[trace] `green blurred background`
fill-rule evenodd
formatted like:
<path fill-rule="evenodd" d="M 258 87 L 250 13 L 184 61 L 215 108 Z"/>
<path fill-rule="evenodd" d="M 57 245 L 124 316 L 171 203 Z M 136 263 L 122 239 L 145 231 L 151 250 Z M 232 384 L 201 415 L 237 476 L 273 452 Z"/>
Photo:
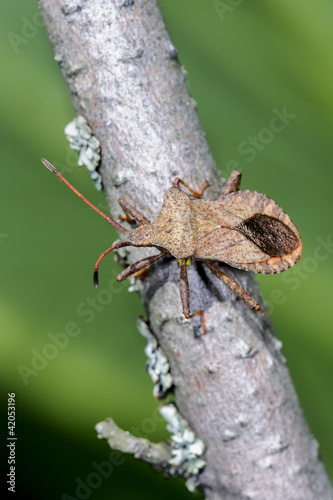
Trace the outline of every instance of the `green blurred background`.
<path fill-rule="evenodd" d="M 1 271 L 1 346 L 2 430 L 6 427 L 7 392 L 15 392 L 17 403 L 17 482 L 28 499 L 56 499 L 65 494 L 75 498 L 77 485 L 96 480 L 90 492 L 82 489 L 80 498 L 109 499 L 192 498 L 180 480 L 164 480 L 147 466 L 129 457 L 115 460 L 114 469 L 109 478 L 96 477 L 94 464 L 108 459 L 110 451 L 106 443 L 96 439 L 94 425 L 109 415 L 122 427 L 156 440 L 164 438 L 167 434 L 157 415 L 149 377 L 145 372 L 144 341 L 136 329 L 136 318 L 143 312 L 138 295 L 127 293 L 128 284 L 116 284 L 110 301 L 91 317 L 78 314 L 97 293 L 92 284 L 92 268 L 98 256 L 116 237 L 116 233 L 54 178 L 40 162 L 41 155 L 66 169 L 68 179 L 92 201 L 107 210 L 103 194 L 96 191 L 85 169 L 73 168 L 76 157 L 70 150 L 63 133 L 64 126 L 75 116 L 69 96 L 51 49 L 34 0 L 2 2 L 0 55 L 2 60 L 0 105 L 1 119 L 1 188 L 0 241 Z M 226 175 L 233 167 L 243 171 L 243 187 L 266 193 L 285 209 L 300 230 L 304 247 L 303 257 L 296 267 L 281 275 L 258 277 L 265 297 L 307 420 L 312 432 L 320 444 L 320 452 L 329 473 L 333 477 L 333 383 L 332 278 L 333 258 L 332 237 L 332 168 L 333 108 L 332 85 L 333 5 L 330 0 L 279 0 L 225 1 L 161 0 L 160 4 L 173 42 L 188 73 L 188 86 L 199 106 L 198 112 L 221 174 Z M 64 331 L 69 322 L 77 323 L 80 333 L 43 368 L 23 380 L 18 365 L 32 366 L 33 349 L 40 353 L 51 341 L 48 335 Z M 273 109 L 284 110 L 291 115 L 279 132 L 272 130 Z M 102 282 L 106 284 L 118 270 L 110 257 L 104 265 Z M 257 141 L 252 152 L 248 151 L 250 141 Z"/>

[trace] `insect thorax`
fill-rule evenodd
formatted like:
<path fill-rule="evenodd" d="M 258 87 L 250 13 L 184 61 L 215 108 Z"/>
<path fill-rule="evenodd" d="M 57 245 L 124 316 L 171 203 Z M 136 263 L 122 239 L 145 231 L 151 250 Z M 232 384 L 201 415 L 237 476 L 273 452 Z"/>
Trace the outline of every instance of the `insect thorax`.
<path fill-rule="evenodd" d="M 152 224 L 154 235 L 154 244 L 165 249 L 178 259 L 185 258 L 192 256 L 194 252 L 196 243 L 196 221 L 191 208 L 191 199 L 187 194 L 178 188 L 172 187 L 167 191 L 160 214 L 158 216 Z"/>

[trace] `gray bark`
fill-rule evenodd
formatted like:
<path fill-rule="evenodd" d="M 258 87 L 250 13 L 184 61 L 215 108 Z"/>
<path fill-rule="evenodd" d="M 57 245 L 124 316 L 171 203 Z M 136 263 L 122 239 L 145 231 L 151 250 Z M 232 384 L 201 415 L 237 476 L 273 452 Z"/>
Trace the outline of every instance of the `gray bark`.
<path fill-rule="evenodd" d="M 250 310 L 225 287 L 201 264 L 189 265 L 189 279 L 191 294 L 191 311 L 204 307 L 208 334 L 201 337 L 200 318 L 183 321 L 179 292 L 179 266 L 175 260 L 165 259 L 152 267 L 142 287 L 142 296 L 153 332 L 168 357 L 175 383 L 175 401 L 180 412 L 206 446 L 206 467 L 200 476 L 201 486 L 207 499 L 306 500 L 333 500 L 332 489 L 323 466 L 318 457 L 318 447 L 305 422 L 280 349 L 280 343 L 275 338 L 267 316 Z M 203 198 L 216 199 L 221 191 L 222 183 L 209 150 L 195 110 L 196 106 L 186 87 L 186 73 L 177 60 L 176 51 L 166 31 L 156 0 L 40 0 L 40 5 L 54 51 L 57 55 L 77 113 L 84 115 L 101 145 L 102 155 L 102 174 L 106 196 L 115 220 L 121 212 L 117 199 L 123 197 L 150 219 L 155 217 L 161 208 L 163 197 L 173 178 L 179 176 L 197 190 L 206 179 L 211 183 Z M 263 305 L 255 279 L 251 274 L 224 267 L 226 272 L 237 280 Z M 129 253 L 129 263 L 149 254 L 150 249 L 132 249 Z"/>

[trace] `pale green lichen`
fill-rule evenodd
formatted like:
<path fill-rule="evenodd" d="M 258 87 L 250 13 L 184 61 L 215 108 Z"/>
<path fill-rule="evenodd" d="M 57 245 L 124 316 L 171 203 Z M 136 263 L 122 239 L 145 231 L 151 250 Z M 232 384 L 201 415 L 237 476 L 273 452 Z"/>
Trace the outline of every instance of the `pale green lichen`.
<path fill-rule="evenodd" d="M 63 62 L 64 58 L 65 57 L 61 54 L 58 54 L 58 53 L 54 55 L 54 60 L 60 64 Z"/>
<path fill-rule="evenodd" d="M 138 331 L 147 339 L 147 345 L 145 348 L 145 353 L 148 359 L 146 368 L 151 377 L 154 384 L 153 394 L 155 398 L 160 399 L 164 398 L 173 384 L 173 379 L 170 371 L 170 367 L 166 356 L 150 331 L 146 322 L 142 318 L 138 318 Z"/>
<path fill-rule="evenodd" d="M 100 155 L 100 147 L 98 139 L 93 135 L 91 130 L 87 123 L 86 119 L 82 116 L 78 114 L 65 128 L 65 134 L 70 144 L 71 149 L 78 151 L 79 154 L 78 165 L 81 166 L 85 165 L 89 171 L 91 178 L 95 181 L 95 186 L 98 190 L 102 190 L 102 179 L 100 175 L 96 170 L 101 158 Z"/>
<path fill-rule="evenodd" d="M 171 467 L 171 472 L 186 478 L 186 487 L 192 492 L 199 484 L 198 475 L 201 470 L 205 467 L 206 463 L 202 458 L 205 448 L 203 441 L 197 438 L 186 421 L 179 413 L 173 404 L 161 406 L 159 410 L 164 419 L 168 422 L 167 429 L 171 434 L 172 457 L 168 462 Z"/>

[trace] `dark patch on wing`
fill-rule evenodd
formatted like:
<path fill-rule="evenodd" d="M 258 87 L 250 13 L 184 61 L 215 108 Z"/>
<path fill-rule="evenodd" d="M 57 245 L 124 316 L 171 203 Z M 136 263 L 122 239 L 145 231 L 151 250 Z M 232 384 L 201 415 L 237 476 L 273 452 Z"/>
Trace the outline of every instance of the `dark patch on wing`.
<path fill-rule="evenodd" d="M 298 238 L 290 228 L 277 219 L 264 214 L 257 213 L 243 221 L 231 229 L 235 229 L 244 235 L 249 240 L 259 247 L 264 252 L 272 257 L 283 256 L 293 251 L 298 245 Z"/>

